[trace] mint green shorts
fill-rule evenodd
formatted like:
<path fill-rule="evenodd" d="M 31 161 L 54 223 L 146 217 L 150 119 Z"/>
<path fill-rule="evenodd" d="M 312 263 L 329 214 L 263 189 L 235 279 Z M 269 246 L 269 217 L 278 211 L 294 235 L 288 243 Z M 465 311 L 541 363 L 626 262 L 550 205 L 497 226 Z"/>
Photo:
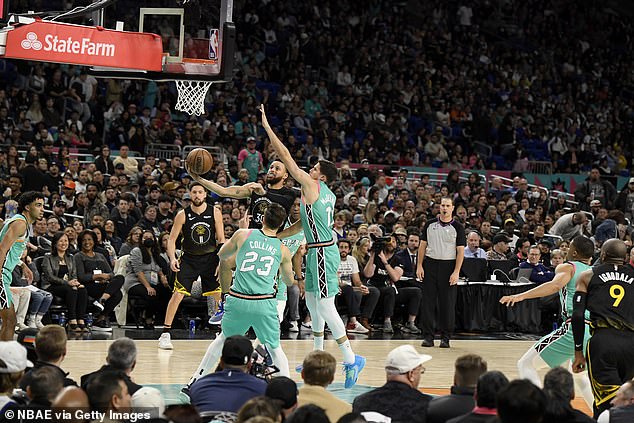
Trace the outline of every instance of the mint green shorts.
<path fill-rule="evenodd" d="M 533 347 L 539 354 L 542 359 L 552 368 L 560 366 L 567 361 L 573 362 L 575 353 L 574 348 L 574 341 L 572 327 L 570 323 L 564 323 L 561 327 L 540 339 Z M 589 327 L 586 323 L 584 337 L 583 350 L 585 353 L 587 343 L 590 338 Z"/>
<path fill-rule="evenodd" d="M 230 295 L 226 297 L 223 320 L 222 321 L 222 333 L 227 337 L 235 335 L 245 335 L 252 326 L 256 335 L 261 343 L 272 349 L 278 348 L 280 344 L 280 327 L 277 310 L 277 299 L 249 300 L 234 297 Z"/>

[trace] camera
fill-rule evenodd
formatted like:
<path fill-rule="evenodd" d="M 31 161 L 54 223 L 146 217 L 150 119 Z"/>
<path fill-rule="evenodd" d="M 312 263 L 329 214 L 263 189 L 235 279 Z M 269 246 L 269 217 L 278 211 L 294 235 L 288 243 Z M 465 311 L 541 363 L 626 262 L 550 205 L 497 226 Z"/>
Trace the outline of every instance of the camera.
<path fill-rule="evenodd" d="M 268 382 L 271 378 L 273 374 L 278 373 L 279 369 L 275 366 L 273 364 L 272 358 L 264 345 L 260 344 L 254 350 L 252 356 L 252 365 L 250 369 L 250 373 L 251 375 L 264 380 Z"/>
<path fill-rule="evenodd" d="M 370 235 L 372 242 L 371 252 L 373 252 L 378 254 L 379 253 L 384 249 L 385 245 L 391 241 L 391 237 L 390 236 L 382 237 L 378 237 L 373 234 L 370 234 Z"/>

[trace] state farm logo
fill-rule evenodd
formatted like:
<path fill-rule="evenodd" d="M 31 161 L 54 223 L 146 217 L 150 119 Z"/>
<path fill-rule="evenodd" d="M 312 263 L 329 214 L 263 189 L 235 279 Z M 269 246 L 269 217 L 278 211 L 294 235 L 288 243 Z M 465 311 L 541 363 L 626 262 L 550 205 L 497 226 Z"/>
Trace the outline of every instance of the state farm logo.
<path fill-rule="evenodd" d="M 56 35 L 48 34 L 44 35 L 44 43 L 38 40 L 38 35 L 33 32 L 29 32 L 24 40 L 21 41 L 21 47 L 26 50 L 32 49 L 36 51 L 43 50 L 48 52 L 76 54 L 91 56 L 114 57 L 116 49 L 115 44 L 98 42 L 94 42 L 89 38 L 85 37 L 77 40 L 72 37 L 60 38 Z"/>
<path fill-rule="evenodd" d="M 42 49 L 42 44 L 38 39 L 37 35 L 33 32 L 29 32 L 26 36 L 26 39 L 22 40 L 21 44 L 22 48 L 26 50 L 31 49 L 38 51 Z"/>

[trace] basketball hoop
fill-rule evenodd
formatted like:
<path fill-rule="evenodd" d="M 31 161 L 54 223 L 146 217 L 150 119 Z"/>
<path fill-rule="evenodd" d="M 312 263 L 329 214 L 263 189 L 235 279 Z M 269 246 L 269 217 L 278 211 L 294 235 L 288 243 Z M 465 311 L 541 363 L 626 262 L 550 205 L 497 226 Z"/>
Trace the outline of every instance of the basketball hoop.
<path fill-rule="evenodd" d="M 213 81 L 178 80 L 175 80 L 178 92 L 177 102 L 175 108 L 176 110 L 184 112 L 190 115 L 194 115 L 198 116 L 205 113 L 205 106 L 204 101 L 207 93 Z"/>

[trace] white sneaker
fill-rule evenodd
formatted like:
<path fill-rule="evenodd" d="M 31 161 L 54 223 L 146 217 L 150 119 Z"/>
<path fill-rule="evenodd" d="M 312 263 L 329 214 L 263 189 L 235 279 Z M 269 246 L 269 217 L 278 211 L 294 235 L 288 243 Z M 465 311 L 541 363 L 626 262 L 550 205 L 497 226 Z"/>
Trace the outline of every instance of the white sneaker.
<path fill-rule="evenodd" d="M 369 333 L 369 330 L 362 325 L 357 321 L 356 321 L 353 328 L 346 330 L 351 333 L 361 334 L 365 334 Z"/>
<path fill-rule="evenodd" d="M 173 350 L 173 346 L 171 342 L 171 338 L 170 333 L 165 332 L 167 333 L 162 333 L 159 339 L 159 346 L 158 344 L 159 349 L 169 350 Z"/>
<path fill-rule="evenodd" d="M 290 323 L 289 332 L 299 332 L 299 327 L 297 321 L 293 321 Z"/>
<path fill-rule="evenodd" d="M 16 331 L 19 332 L 26 329 L 29 329 L 29 326 L 28 326 L 23 323 L 19 322 L 16 327 Z"/>
<path fill-rule="evenodd" d="M 42 329 L 45 326 L 42 321 L 43 315 L 39 314 L 37 314 L 35 320 L 35 324 L 38 329 Z"/>
<path fill-rule="evenodd" d="M 26 324 L 29 328 L 38 328 L 36 324 L 36 319 L 35 315 L 34 315 L 27 317 Z"/>
<path fill-rule="evenodd" d="M 301 325 L 300 329 L 312 330 L 312 322 L 302 322 Z"/>

